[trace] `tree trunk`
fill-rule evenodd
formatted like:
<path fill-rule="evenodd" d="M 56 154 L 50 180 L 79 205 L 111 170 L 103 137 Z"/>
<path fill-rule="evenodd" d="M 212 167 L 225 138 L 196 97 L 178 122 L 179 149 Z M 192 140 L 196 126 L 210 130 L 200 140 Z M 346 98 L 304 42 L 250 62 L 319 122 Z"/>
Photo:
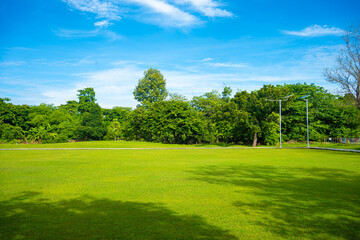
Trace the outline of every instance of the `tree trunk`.
<path fill-rule="evenodd" d="M 253 147 L 256 147 L 257 143 L 257 132 L 254 133 Z"/>
<path fill-rule="evenodd" d="M 174 136 L 174 140 L 175 142 L 173 143 L 177 144 L 178 143 L 178 139 L 176 138 L 178 138 L 176 132 L 176 130 L 173 134 Z"/>

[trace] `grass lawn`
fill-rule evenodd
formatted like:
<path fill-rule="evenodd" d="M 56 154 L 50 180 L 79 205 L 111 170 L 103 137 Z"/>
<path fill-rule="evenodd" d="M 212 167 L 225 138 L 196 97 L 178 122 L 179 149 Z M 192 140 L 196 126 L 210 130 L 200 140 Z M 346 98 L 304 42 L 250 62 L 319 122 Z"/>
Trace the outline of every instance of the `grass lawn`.
<path fill-rule="evenodd" d="M 196 144 L 192 145 L 170 144 L 155 143 L 149 142 L 127 141 L 87 141 L 85 142 L 77 142 L 61 143 L 39 144 L 0 144 L 0 148 L 200 148 L 223 147 L 252 147 L 249 145 L 239 145 L 223 143 L 215 144 Z M 312 142 L 310 146 L 313 147 L 334 148 L 349 149 L 360 150 L 360 145 L 350 145 L 342 144 L 322 143 Z M 282 146 L 285 147 L 305 147 L 308 145 L 305 143 L 283 143 Z M 280 145 L 270 146 L 259 145 L 258 147 L 277 147 Z"/>
<path fill-rule="evenodd" d="M 150 142 L 128 141 L 86 141 L 82 142 L 57 143 L 41 144 L 0 144 L 0 148 L 188 148 L 211 147 L 243 147 L 242 145 L 238 145 L 222 143 L 216 144 L 200 144 L 192 145 L 170 144 L 154 143 Z"/>
<path fill-rule="evenodd" d="M 317 239 L 360 239 L 360 154 L 304 149 L 223 149 L 112 150 L 0 151 L 0 239 L 155 239 Z"/>

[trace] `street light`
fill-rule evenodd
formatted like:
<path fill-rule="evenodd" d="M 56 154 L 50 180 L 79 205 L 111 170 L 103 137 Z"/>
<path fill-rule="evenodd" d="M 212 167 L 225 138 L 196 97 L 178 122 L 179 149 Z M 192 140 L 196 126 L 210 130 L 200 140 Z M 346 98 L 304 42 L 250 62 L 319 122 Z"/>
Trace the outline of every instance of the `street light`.
<path fill-rule="evenodd" d="M 285 97 L 282 97 L 286 100 L 279 99 L 281 100 L 266 99 L 264 100 L 269 101 L 274 101 L 279 102 L 279 110 L 280 120 L 279 118 L 280 126 L 280 148 L 282 147 L 282 143 L 281 128 L 281 102 L 283 101 L 287 101 L 289 97 L 293 95 L 292 93 L 291 95 L 289 95 Z"/>
<path fill-rule="evenodd" d="M 307 123 L 307 146 L 309 149 L 309 127 L 308 112 L 308 100 L 307 98 L 311 95 L 306 95 L 299 98 L 300 100 L 305 99 L 306 103 L 306 107 Z"/>

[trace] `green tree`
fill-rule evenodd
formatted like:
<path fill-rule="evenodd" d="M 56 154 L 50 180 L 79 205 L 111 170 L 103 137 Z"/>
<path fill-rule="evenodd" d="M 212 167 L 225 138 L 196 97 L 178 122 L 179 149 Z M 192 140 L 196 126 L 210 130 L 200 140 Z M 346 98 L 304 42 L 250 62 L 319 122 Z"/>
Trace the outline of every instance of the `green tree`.
<path fill-rule="evenodd" d="M 79 120 L 80 122 L 79 116 L 75 115 L 73 115 L 73 112 L 68 109 L 63 107 L 65 105 L 62 105 L 57 109 L 53 111 L 49 117 L 50 131 L 51 135 L 53 136 L 52 141 L 57 142 L 65 142 L 69 140 L 72 140 L 77 138 L 76 134 L 76 130 L 79 126 L 80 124 Z"/>
<path fill-rule="evenodd" d="M 200 112 L 205 116 L 209 118 L 213 115 L 215 107 L 221 103 L 222 99 L 221 100 L 221 95 L 216 90 L 212 90 L 214 91 L 203 94 L 205 95 L 199 96 L 195 96 L 190 103 L 194 108 L 195 110 Z"/>
<path fill-rule="evenodd" d="M 35 127 L 31 128 L 28 132 L 28 136 L 31 140 L 33 142 L 37 142 L 42 143 L 43 140 L 46 140 L 47 135 L 48 137 L 48 132 L 45 127 L 41 126 L 39 127 Z"/>
<path fill-rule="evenodd" d="M 9 124 L 5 123 L 6 124 L 0 124 L 0 139 L 1 139 L 6 142 L 11 142 L 12 140 L 19 139 L 24 139 L 24 132 L 21 127 L 17 126 L 13 126 Z"/>
<path fill-rule="evenodd" d="M 140 140 L 143 139 L 147 141 L 170 143 L 180 143 L 185 144 L 203 142 L 205 141 L 206 131 L 206 122 L 202 114 L 196 111 L 191 106 L 189 102 L 176 99 L 172 99 L 170 100 L 161 101 L 150 104 L 146 107 L 140 107 L 131 112 L 129 116 L 129 120 L 125 130 L 127 136 Z"/>
<path fill-rule="evenodd" d="M 106 138 L 109 139 L 114 139 L 114 141 L 116 141 L 120 138 L 122 134 L 122 130 L 120 122 L 116 119 L 113 119 L 113 120 L 108 127 Z"/>
<path fill-rule="evenodd" d="M 104 119 L 105 122 L 108 126 L 115 118 L 120 124 L 124 124 L 124 123 L 127 119 L 127 118 L 130 113 L 132 109 L 128 107 L 114 107 L 111 109 L 103 109 Z"/>
<path fill-rule="evenodd" d="M 178 143 L 185 144 L 201 142 L 203 141 L 204 134 L 206 127 L 205 122 L 201 114 L 195 111 L 187 101 L 178 100 L 171 100 L 156 102 L 150 105 L 148 109 L 147 122 L 148 129 L 150 130 L 151 137 L 153 141 L 167 143 Z"/>
<path fill-rule="evenodd" d="M 135 88 L 134 93 L 133 91 L 134 97 L 135 99 L 145 106 L 154 102 L 160 101 L 165 99 L 167 97 L 168 93 L 166 89 L 166 81 L 160 71 L 156 69 L 151 68 L 144 72 L 144 77 L 138 81 L 138 84 Z"/>
<path fill-rule="evenodd" d="M 79 98 L 79 102 L 80 104 L 85 103 L 94 103 L 96 102 L 95 93 L 94 89 L 90 87 L 84 89 L 78 90 L 79 94 L 77 94 L 78 98 Z"/>
<path fill-rule="evenodd" d="M 67 101 L 66 104 L 63 104 L 59 106 L 59 109 L 63 109 L 67 111 L 69 114 L 73 115 L 77 115 L 79 112 L 79 102 L 78 102 L 74 100 L 69 100 L 71 101 Z"/>
<path fill-rule="evenodd" d="M 145 126 L 145 121 L 147 117 L 146 116 L 147 112 L 144 106 L 141 106 L 130 112 L 127 118 L 127 120 L 124 124 L 124 135 L 127 139 L 132 140 L 137 140 L 141 141 L 144 137 L 144 135 L 146 131 L 147 126 Z"/>
<path fill-rule="evenodd" d="M 307 136 L 306 113 L 306 106 L 305 101 L 298 100 L 300 96 L 308 95 L 309 115 L 309 124 L 310 140 L 321 140 L 321 138 L 328 136 L 337 136 L 337 134 L 341 134 L 339 130 L 339 126 L 344 126 L 348 121 L 341 118 L 342 112 L 339 103 L 338 96 L 331 94 L 323 88 L 312 84 L 288 84 L 283 87 L 287 87 L 293 95 L 290 102 L 289 108 L 283 110 L 284 117 L 283 122 L 283 135 L 285 140 L 305 141 Z"/>
<path fill-rule="evenodd" d="M 93 88 L 92 88 L 89 87 L 84 89 L 78 90 L 79 94 L 77 94 L 79 100 L 78 109 L 79 113 L 82 114 L 86 112 L 89 112 L 93 105 L 96 104 L 95 92 Z M 71 103 L 69 104 L 71 104 L 70 106 L 73 104 Z"/>
<path fill-rule="evenodd" d="M 224 87 L 222 94 L 222 98 L 225 102 L 229 102 L 231 97 L 232 90 L 231 88 L 226 86 L 225 84 Z"/>
<path fill-rule="evenodd" d="M 80 124 L 78 128 L 78 136 L 80 139 L 87 140 L 100 140 L 106 135 L 107 129 L 103 121 L 103 116 L 101 107 L 97 104 L 95 103 L 91 103 L 93 104 L 89 104 L 86 112 L 82 113 Z"/>
<path fill-rule="evenodd" d="M 79 104 L 78 107 L 80 115 L 80 124 L 77 129 L 77 134 L 80 139 L 87 140 L 91 139 L 96 140 L 100 140 L 106 135 L 107 129 L 105 125 L 103 120 L 104 118 L 101 107 L 96 103 L 95 92 L 93 88 L 86 88 L 78 91 Z"/>
<path fill-rule="evenodd" d="M 235 137 L 237 133 L 238 126 L 245 121 L 244 117 L 243 112 L 239 110 L 237 105 L 233 102 L 223 102 L 218 104 L 214 107 L 214 111 L 210 119 L 214 123 L 215 129 L 215 134 L 217 141 L 226 142 L 228 143 L 236 141 Z M 225 98 L 224 101 L 228 101 Z"/>
<path fill-rule="evenodd" d="M 5 123 L 9 124 L 13 126 L 17 126 L 21 127 L 24 131 L 28 130 L 30 127 L 28 123 L 30 119 L 29 118 L 30 107 L 27 105 L 14 105 L 10 103 L 10 99 L 6 98 L 2 99 L 0 97 L 0 120 L 4 123 Z"/>
<path fill-rule="evenodd" d="M 273 141 L 274 137 L 266 136 L 269 134 L 273 134 L 279 130 L 279 125 L 276 119 L 279 112 L 279 104 L 276 102 L 270 102 L 265 99 L 280 99 L 290 94 L 289 88 L 281 86 L 265 85 L 260 90 L 256 90 L 249 93 L 245 91 L 237 92 L 233 100 L 239 107 L 239 109 L 247 113 L 247 120 L 244 122 L 247 124 L 246 128 L 243 128 L 244 133 L 243 136 L 248 138 L 244 138 L 243 141 L 249 143 L 251 138 L 253 146 L 256 146 L 258 142 L 265 144 L 272 144 L 276 143 Z M 284 101 L 282 107 L 283 110 L 286 110 L 289 106 L 291 101 Z M 251 134 L 254 137 L 249 138 Z"/>

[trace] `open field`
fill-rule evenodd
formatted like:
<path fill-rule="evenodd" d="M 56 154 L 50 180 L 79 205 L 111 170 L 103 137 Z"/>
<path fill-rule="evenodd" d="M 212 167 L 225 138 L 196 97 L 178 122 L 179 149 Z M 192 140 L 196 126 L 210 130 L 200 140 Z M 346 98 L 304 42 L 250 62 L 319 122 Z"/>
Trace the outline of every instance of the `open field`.
<path fill-rule="evenodd" d="M 0 151 L 0 239 L 264 239 L 360 239 L 360 155 L 356 153 L 348 153 L 302 149 L 210 149 L 162 150 L 151 149 L 122 151 L 115 150 L 31 151 Z"/>
<path fill-rule="evenodd" d="M 57 143 L 45 144 L 0 144 L 0 148 L 200 148 L 223 147 L 252 147 L 249 145 L 241 145 L 221 143 L 217 144 L 197 144 L 191 145 L 169 144 L 155 143 L 149 142 L 127 141 L 86 141 L 82 142 Z M 320 143 L 312 142 L 310 146 L 313 147 L 334 148 L 360 150 L 360 145 L 351 145 L 347 146 L 343 144 Z M 282 146 L 285 147 L 305 147 L 308 145 L 305 143 L 283 143 Z M 279 145 L 270 146 L 262 145 L 257 146 L 260 147 L 278 147 Z"/>
<path fill-rule="evenodd" d="M 224 143 L 214 144 L 202 144 L 192 145 L 170 144 L 154 143 L 150 142 L 128 141 L 86 141 L 82 142 L 57 143 L 41 144 L 0 144 L 0 148 L 182 148 L 215 147 L 244 147 L 240 145 L 228 144 Z"/>

